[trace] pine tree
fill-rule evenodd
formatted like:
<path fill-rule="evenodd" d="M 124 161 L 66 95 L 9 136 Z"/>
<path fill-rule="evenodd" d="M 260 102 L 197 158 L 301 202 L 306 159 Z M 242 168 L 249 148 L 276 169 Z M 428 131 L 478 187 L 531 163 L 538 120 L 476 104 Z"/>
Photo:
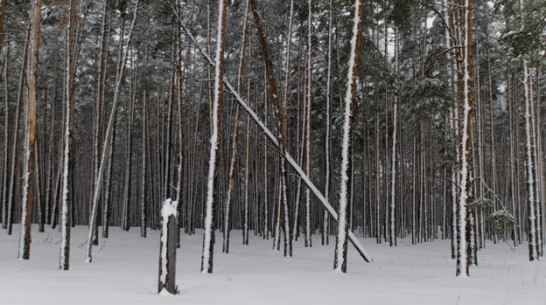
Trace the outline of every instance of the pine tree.
<path fill-rule="evenodd" d="M 336 243 L 334 265 L 334 269 L 345 273 L 347 270 L 347 249 L 349 226 L 349 195 L 348 188 L 350 184 L 351 172 L 351 154 L 353 118 L 353 100 L 356 90 L 356 78 L 358 69 L 357 65 L 360 45 L 361 41 L 362 26 L 361 21 L 363 13 L 363 3 L 359 0 L 355 0 L 354 5 L 354 12 L 350 55 L 348 62 L 347 87 L 344 98 L 343 127 L 342 155 L 338 217 L 338 233 Z"/>
<path fill-rule="evenodd" d="M 226 13 L 227 9 L 225 0 L 219 0 L 218 5 L 217 42 L 216 48 L 214 80 L 213 97 L 210 114 L 211 128 L 210 150 L 209 161 L 209 167 L 207 179 L 206 208 L 205 214 L 203 250 L 201 264 L 201 271 L 204 273 L 212 273 L 213 269 L 214 239 L 214 200 L 216 190 L 214 184 L 216 178 L 218 157 L 219 135 L 220 131 L 223 89 L 224 56 Z"/>

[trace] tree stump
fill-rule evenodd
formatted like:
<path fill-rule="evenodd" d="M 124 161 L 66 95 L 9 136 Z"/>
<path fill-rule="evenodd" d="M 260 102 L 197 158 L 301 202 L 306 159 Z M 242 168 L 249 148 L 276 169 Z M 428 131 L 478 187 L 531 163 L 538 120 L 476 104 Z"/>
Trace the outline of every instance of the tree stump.
<path fill-rule="evenodd" d="M 178 294 L 178 288 L 176 285 L 176 260 L 177 238 L 177 228 L 178 224 L 177 217 L 178 212 L 177 211 L 178 202 L 168 199 L 164 201 L 161 213 L 162 217 L 161 224 L 159 270 L 158 293 L 161 294 Z"/>

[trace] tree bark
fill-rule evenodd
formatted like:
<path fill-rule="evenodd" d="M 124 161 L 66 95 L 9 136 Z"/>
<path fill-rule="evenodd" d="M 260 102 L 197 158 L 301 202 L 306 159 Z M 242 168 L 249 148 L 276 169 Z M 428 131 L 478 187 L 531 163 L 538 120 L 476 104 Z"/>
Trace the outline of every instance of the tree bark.
<path fill-rule="evenodd" d="M 347 86 L 344 99 L 342 153 L 339 202 L 338 217 L 338 234 L 336 239 L 336 243 L 334 265 L 334 270 L 346 273 L 347 269 L 347 250 L 349 227 L 349 195 L 348 188 L 350 184 L 351 174 L 352 170 L 351 165 L 352 127 L 353 123 L 353 98 L 356 92 L 356 79 L 358 68 L 357 66 L 361 42 L 362 26 L 361 21 L 363 14 L 363 3 L 359 0 L 355 0 L 354 5 L 354 12 L 350 56 L 348 62 L 349 69 L 347 75 Z"/>
<path fill-rule="evenodd" d="M 163 204 L 161 212 L 161 228 L 160 247 L 159 270 L 158 293 L 178 294 L 179 292 L 176 283 L 176 255 L 177 249 L 176 245 L 177 241 L 177 228 L 178 224 L 177 220 L 178 214 L 178 202 L 167 199 Z"/>
<path fill-rule="evenodd" d="M 115 85 L 113 99 L 112 108 L 108 123 L 101 156 L 98 174 L 96 178 L 96 187 L 93 194 L 93 201 L 91 215 L 89 221 L 90 230 L 89 230 L 87 247 L 86 260 L 88 263 L 92 262 L 92 253 L 93 237 L 97 224 L 96 222 L 98 211 L 99 202 L 101 194 L 106 160 L 106 156 L 111 149 L 110 140 L 112 139 L 114 126 L 119 98 L 119 94 L 122 83 L 123 76 L 125 65 L 128 55 L 128 48 L 124 51 L 120 70 Z M 139 0 L 135 4 L 133 19 L 129 31 L 129 36 L 127 45 L 130 45 L 131 40 L 134 27 L 136 22 L 139 5 Z"/>
<path fill-rule="evenodd" d="M 63 170 L 62 185 L 63 191 L 61 207 L 61 245 L 60 270 L 69 270 L 70 250 L 70 224 L 70 212 L 74 196 L 71 189 L 74 164 L 73 138 L 74 124 L 74 78 L 75 74 L 74 57 L 74 44 L 75 22 L 77 14 L 76 7 L 76 0 L 69 0 L 69 18 L 67 31 L 66 50 L 65 102 L 65 112 L 66 116 L 65 121 L 63 145 L 64 143 Z"/>
<path fill-rule="evenodd" d="M 225 0 L 219 0 L 218 5 L 217 44 L 216 48 L 213 99 L 210 112 L 211 130 L 209 165 L 207 180 L 206 203 L 203 243 L 203 247 L 201 265 L 201 272 L 206 273 L 212 273 L 213 269 L 214 237 L 214 212 L 215 182 L 217 171 L 219 138 L 221 119 L 223 88 L 224 57 L 225 31 L 227 4 Z"/>
<path fill-rule="evenodd" d="M 38 74 L 41 16 L 42 0 L 34 0 L 33 5 L 30 60 L 28 87 L 28 98 L 26 114 L 25 151 L 25 155 L 23 169 L 23 193 L 22 197 L 21 234 L 19 248 L 19 258 L 27 261 L 30 257 L 31 227 L 35 187 L 35 150 L 37 123 L 36 114 L 36 109 L 38 85 Z"/>

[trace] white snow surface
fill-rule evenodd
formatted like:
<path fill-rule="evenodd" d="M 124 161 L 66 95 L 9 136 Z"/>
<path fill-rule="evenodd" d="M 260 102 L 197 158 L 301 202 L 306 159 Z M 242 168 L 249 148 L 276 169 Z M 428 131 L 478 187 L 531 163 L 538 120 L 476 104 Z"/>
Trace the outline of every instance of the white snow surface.
<path fill-rule="evenodd" d="M 390 248 L 387 244 L 378 245 L 371 239 L 360 239 L 374 255 L 375 263 L 364 263 L 353 248 L 349 248 L 348 275 L 332 271 L 334 244 L 305 248 L 302 240 L 294 244 L 294 258 L 284 258 L 281 252 L 271 250 L 271 241 L 250 234 L 250 246 L 241 246 L 241 232 L 233 232 L 231 254 L 215 254 L 215 274 L 201 274 L 200 269 L 202 238 L 201 231 L 192 236 L 182 235 L 182 246 L 177 255 L 177 284 L 180 289 L 180 296 L 159 296 L 157 292 L 159 231 L 151 231 L 148 238 L 139 238 L 139 230 L 122 231 L 112 227 L 110 239 L 102 239 L 95 252 L 93 264 L 84 264 L 87 227 L 73 228 L 72 240 L 71 271 L 58 272 L 60 232 L 47 227 L 45 233 L 37 233 L 37 226 L 33 226 L 33 252 L 30 261 L 17 260 L 18 236 L 0 232 L 0 294 L 3 304 L 109 305 L 132 304 L 183 304 L 187 305 L 216 304 L 314 304 L 375 304 L 435 305 L 444 304 L 477 305 L 500 304 L 535 305 L 546 304 L 546 263 L 542 261 L 530 263 L 527 257 L 527 248 L 524 244 L 513 251 L 506 243 L 495 244 L 488 243 L 487 248 L 479 252 L 480 267 L 471 267 L 470 278 L 455 278 L 455 261 L 450 259 L 450 240 L 441 240 L 413 246 L 409 239 L 400 239 L 397 247 Z M 15 232 L 21 228 L 16 224 Z"/>

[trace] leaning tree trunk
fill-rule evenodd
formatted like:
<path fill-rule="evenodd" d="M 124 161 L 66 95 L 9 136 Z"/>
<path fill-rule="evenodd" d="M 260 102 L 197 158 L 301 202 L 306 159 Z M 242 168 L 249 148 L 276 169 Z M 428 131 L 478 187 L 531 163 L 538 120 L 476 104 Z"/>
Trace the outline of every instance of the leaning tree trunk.
<path fill-rule="evenodd" d="M 95 109 L 94 117 L 95 130 L 93 150 L 93 186 L 92 191 L 97 187 L 95 183 L 99 168 L 99 152 L 102 147 L 103 138 L 104 112 L 104 99 L 106 75 L 106 63 L 108 40 L 108 7 L 107 0 L 103 0 L 103 15 L 101 33 L 101 42 L 99 63 Z M 107 221 L 105 221 L 106 215 L 104 214 L 103 221 L 102 236 L 106 239 L 108 236 L 108 230 Z"/>
<path fill-rule="evenodd" d="M 267 42 L 263 20 L 257 7 L 255 0 L 249 0 L 252 10 L 257 29 L 266 68 L 266 75 L 273 101 L 274 114 L 277 130 L 277 140 L 281 154 L 286 154 L 286 140 L 284 128 L 284 112 L 281 105 L 279 97 L 277 81 L 276 82 L 272 61 L 271 62 L 269 47 Z M 282 220 L 285 239 L 284 246 L 284 255 L 292 256 L 292 241 L 290 232 L 289 213 L 287 194 L 287 178 L 286 159 L 281 157 L 280 160 L 280 169 L 281 173 L 280 178 L 280 197 L 282 208 Z"/>
<path fill-rule="evenodd" d="M 310 181 L 304 171 L 291 155 L 287 152 L 286 152 L 280 156 L 293 168 L 297 175 L 310 189 L 324 207 L 328 210 L 334 221 L 338 221 L 338 214 L 332 206 L 316 186 L 315 184 Z M 280 144 L 276 136 L 272 132 L 262 121 L 256 113 L 249 106 L 245 100 L 241 97 L 239 93 L 228 80 L 224 78 L 223 82 L 226 87 L 227 91 L 231 93 L 235 99 L 239 104 L 264 133 L 272 144 L 278 149 L 280 150 Z M 372 262 L 373 260 L 359 241 L 353 232 L 349 231 L 347 236 L 361 257 L 367 262 Z M 210 65 L 214 67 L 214 62 L 200 45 L 194 36 L 187 27 L 182 24 L 181 25 L 184 31 L 191 41 L 196 46 L 197 50 Z"/>
<path fill-rule="evenodd" d="M 363 5 L 360 0 L 355 0 L 351 45 L 351 49 L 348 62 L 347 85 L 344 100 L 342 151 L 342 156 L 338 217 L 338 233 L 336 241 L 334 264 L 334 269 L 341 272 L 346 273 L 347 269 L 347 253 L 349 226 L 349 189 L 352 169 L 351 166 L 351 157 L 353 117 L 353 98 L 356 92 L 356 77 L 358 69 L 357 65 L 361 39 L 362 27 L 361 20 L 363 13 Z"/>

